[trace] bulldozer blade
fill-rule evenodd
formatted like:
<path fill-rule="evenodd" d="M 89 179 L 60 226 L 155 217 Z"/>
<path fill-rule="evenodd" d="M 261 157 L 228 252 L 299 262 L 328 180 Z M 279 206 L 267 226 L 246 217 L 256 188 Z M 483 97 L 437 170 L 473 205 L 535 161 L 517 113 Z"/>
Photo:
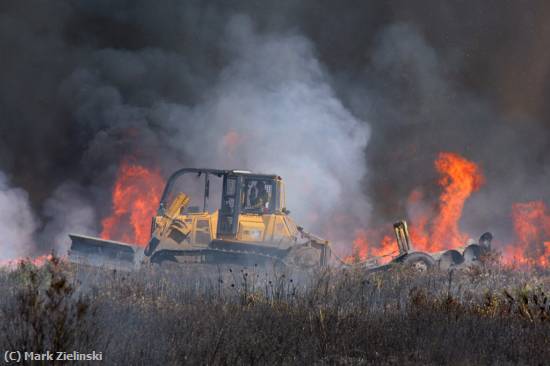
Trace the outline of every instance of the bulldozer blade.
<path fill-rule="evenodd" d="M 70 234 L 71 242 L 71 246 L 69 252 L 69 259 L 71 262 L 99 267 L 122 269 L 134 269 L 139 265 L 143 256 L 143 249 L 126 243 L 82 235 Z"/>

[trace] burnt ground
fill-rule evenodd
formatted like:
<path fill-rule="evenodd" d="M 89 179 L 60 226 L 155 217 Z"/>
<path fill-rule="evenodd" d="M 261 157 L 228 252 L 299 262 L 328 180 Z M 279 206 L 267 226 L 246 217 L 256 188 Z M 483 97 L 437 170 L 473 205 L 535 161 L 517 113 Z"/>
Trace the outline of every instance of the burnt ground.
<path fill-rule="evenodd" d="M 550 288 L 550 273 L 512 270 L 494 264 L 459 272 L 434 271 L 420 274 L 404 268 L 398 268 L 382 273 L 367 274 L 361 270 L 330 269 L 311 273 L 278 272 L 268 268 L 238 268 L 196 265 L 166 269 L 150 268 L 131 273 L 72 265 L 54 260 L 39 269 L 26 263 L 13 270 L 0 271 L 0 345 L 3 350 L 12 350 L 104 352 L 103 364 L 116 365 L 242 364 L 271 365 L 337 364 L 346 365 L 543 365 L 550 359 L 550 307 L 547 298 Z"/>

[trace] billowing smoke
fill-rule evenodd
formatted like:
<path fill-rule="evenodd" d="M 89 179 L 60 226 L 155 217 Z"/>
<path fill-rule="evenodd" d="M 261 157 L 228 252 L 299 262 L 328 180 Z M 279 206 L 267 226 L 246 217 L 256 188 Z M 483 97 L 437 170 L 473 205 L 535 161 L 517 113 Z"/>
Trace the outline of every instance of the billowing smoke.
<path fill-rule="evenodd" d="M 314 53 L 312 44 L 304 37 L 291 34 L 282 36 L 257 36 L 250 19 L 242 16 L 233 18 L 228 23 L 226 43 L 231 45 L 235 58 L 222 70 L 220 79 L 204 102 L 192 108 L 163 104 L 158 106 L 156 116 L 174 132 L 165 138 L 175 151 L 180 150 L 198 166 L 220 166 L 224 168 L 249 169 L 256 172 L 275 173 L 285 177 L 288 192 L 287 203 L 299 221 L 318 231 L 327 226 L 336 212 L 348 213 L 351 225 L 360 223 L 369 214 L 366 197 L 361 194 L 360 182 L 366 171 L 363 153 L 368 137 L 368 126 L 352 115 L 336 97 Z"/>
<path fill-rule="evenodd" d="M 492 229 L 500 238 L 511 235 L 510 212 L 513 202 L 543 199 L 550 193 L 548 106 L 549 56 L 543 45 L 550 35 L 546 19 L 550 7 L 542 1 L 503 4 L 491 1 L 466 7 L 459 1 L 434 1 L 355 2 L 281 1 L 259 5 L 257 1 L 228 2 L 224 1 L 57 1 L 53 3 L 36 0 L 28 2 L 7 2 L 0 5 L 0 111 L 0 169 L 11 177 L 10 186 L 27 190 L 32 211 L 40 224 L 23 229 L 44 252 L 55 242 L 64 248 L 66 231 L 98 233 L 101 218 L 109 213 L 111 190 L 118 163 L 129 154 L 144 165 L 160 167 L 165 175 L 182 166 L 205 166 L 248 169 L 280 174 L 287 180 L 288 205 L 295 218 L 313 231 L 346 241 L 356 228 L 385 225 L 407 215 L 407 199 L 413 190 L 422 190 L 427 211 L 439 195 L 433 162 L 440 151 L 454 151 L 481 165 L 487 184 L 467 201 L 461 226 L 473 234 Z"/>
<path fill-rule="evenodd" d="M 64 255 L 69 248 L 70 244 L 69 233 L 77 233 L 87 235 L 92 235 L 97 234 L 97 219 L 94 207 L 81 187 L 72 183 L 67 183 L 62 185 L 54 191 L 51 197 L 46 200 L 44 204 L 43 215 L 48 223 L 39 235 L 47 242 L 53 243 L 58 254 Z"/>
<path fill-rule="evenodd" d="M 550 175 L 545 163 L 549 146 L 545 141 L 549 130 L 525 111 L 521 117 L 500 109 L 486 96 L 465 87 L 456 73 L 466 67 L 464 55 L 434 48 L 418 28 L 409 24 L 397 23 L 384 28 L 378 35 L 372 55 L 372 59 L 364 79 L 372 81 L 370 94 L 363 94 L 363 99 L 369 96 L 375 99 L 366 110 L 360 104 L 352 108 L 360 117 L 379 122 L 372 128 L 376 136 L 366 151 L 371 169 L 368 177 L 370 197 L 386 197 L 374 200 L 375 219 L 387 220 L 403 215 L 407 208 L 407 195 L 419 188 L 425 190 L 424 200 L 437 201 L 436 174 L 432 161 L 439 151 L 457 152 L 478 163 L 487 179 L 486 185 L 467 202 L 461 224 L 472 236 L 490 230 L 506 241 L 514 235 L 510 222 L 511 208 L 515 202 L 537 199 L 550 193 L 544 182 Z M 356 94 L 361 95 L 362 86 Z"/>
<path fill-rule="evenodd" d="M 183 166 L 195 166 L 234 169 L 248 169 L 253 171 L 279 174 L 287 180 L 289 206 L 297 220 L 313 231 L 324 232 L 333 215 L 341 211 L 349 217 L 349 229 L 364 222 L 368 214 L 367 199 L 361 192 L 360 182 L 367 170 L 363 154 L 368 138 L 368 126 L 354 117 L 337 98 L 321 65 L 315 57 L 313 44 L 300 34 L 260 34 L 248 16 L 238 15 L 228 18 L 220 41 L 228 63 L 219 70 L 217 81 L 204 90 L 204 97 L 194 105 L 179 103 L 168 98 L 148 95 L 147 85 L 140 85 L 141 79 L 158 68 L 168 66 L 176 70 L 184 65 L 183 57 L 152 50 L 130 53 L 126 51 L 102 50 L 96 54 L 93 68 L 102 72 L 94 73 L 91 66 L 76 71 L 65 84 L 66 99 L 75 105 L 77 121 L 82 127 L 101 130 L 92 140 L 86 156 L 90 165 L 113 166 L 119 162 L 117 158 L 128 152 L 154 164 L 160 164 L 167 173 Z M 129 102 L 123 92 L 129 83 L 130 95 L 141 94 L 151 102 L 141 107 L 138 101 Z M 152 82 L 163 83 L 162 76 L 153 75 Z"/>
<path fill-rule="evenodd" d="M 115 170 L 121 159 L 130 156 L 143 164 L 162 167 L 165 174 L 184 166 L 248 169 L 253 171 L 279 174 L 286 179 L 288 207 L 298 222 L 321 234 L 336 230 L 349 234 L 341 239 L 351 241 L 353 228 L 364 224 L 369 213 L 369 206 L 360 185 L 367 169 L 364 156 L 369 134 L 368 124 L 357 119 L 342 103 L 331 85 L 330 77 L 317 57 L 314 44 L 298 31 L 263 32 L 248 15 L 236 14 L 219 19 L 220 30 L 214 46 L 223 62 L 210 69 L 216 76 L 203 82 L 191 72 L 193 54 L 184 54 L 160 48 L 144 47 L 137 50 L 115 48 L 75 49 L 76 63 L 56 87 L 57 95 L 55 99 L 68 114 L 74 133 L 71 137 L 84 145 L 74 151 L 80 156 L 79 181 L 51 178 L 60 181 L 53 191 L 44 194 L 45 199 L 39 203 L 45 223 L 35 236 L 46 248 L 53 243 L 58 251 L 64 252 L 68 246 L 67 232 L 98 234 L 98 222 L 110 209 L 110 193 Z M 330 228 L 329 224 L 335 215 L 346 215 L 346 228 Z"/>
<path fill-rule="evenodd" d="M 37 226 L 37 223 L 30 206 L 27 193 L 24 190 L 10 186 L 7 176 L 0 171 L 0 239 L 0 260 L 8 260 L 16 257 L 32 255 L 34 249 L 33 234 Z"/>

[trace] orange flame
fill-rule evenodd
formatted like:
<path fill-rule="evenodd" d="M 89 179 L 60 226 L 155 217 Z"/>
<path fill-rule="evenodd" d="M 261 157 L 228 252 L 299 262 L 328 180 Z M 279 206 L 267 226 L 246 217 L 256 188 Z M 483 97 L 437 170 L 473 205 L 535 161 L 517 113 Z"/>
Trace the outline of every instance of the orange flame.
<path fill-rule="evenodd" d="M 468 238 L 467 234 L 462 233 L 459 228 L 459 224 L 465 201 L 484 184 L 484 178 L 478 166 L 474 163 L 454 153 L 444 152 L 439 154 L 438 158 L 435 162 L 435 167 L 440 175 L 439 184 L 443 190 L 439 198 L 439 212 L 434 218 L 427 209 L 415 209 L 421 206 L 422 194 L 420 190 L 414 190 L 409 196 L 409 206 L 414 207 L 409 231 L 415 249 L 418 250 L 431 252 L 454 248 L 465 245 Z M 395 240 L 392 235 L 379 235 L 384 230 L 371 230 L 358 230 L 353 245 L 354 254 L 362 259 L 372 255 L 381 255 L 391 253 L 396 250 Z M 379 245 L 372 247 L 372 242 L 377 242 L 373 237 L 382 237 Z"/>
<path fill-rule="evenodd" d="M 235 154 L 239 145 L 242 143 L 245 138 L 235 130 L 230 130 L 223 136 L 222 141 L 222 145 L 224 149 L 225 152 L 232 158 Z"/>
<path fill-rule="evenodd" d="M 393 239 L 391 235 L 384 235 L 378 246 L 371 245 L 372 241 L 371 237 L 375 236 L 379 236 L 379 233 L 372 230 L 365 230 L 361 229 L 356 231 L 355 238 L 353 242 L 353 255 L 346 258 L 345 261 L 351 263 L 356 259 L 363 260 L 372 256 L 379 257 L 379 262 L 382 264 L 389 262 L 391 259 L 391 255 L 396 254 L 395 240 Z"/>
<path fill-rule="evenodd" d="M 367 231 L 362 229 L 356 231 L 356 235 L 353 243 L 354 255 L 362 259 L 367 258 L 370 254 L 370 250 L 371 246 L 369 245 Z"/>
<path fill-rule="evenodd" d="M 409 213 L 411 221 L 409 228 L 409 233 L 414 246 L 418 248 L 428 248 L 430 240 L 429 237 L 428 229 L 431 211 L 428 211 L 422 204 L 423 195 L 421 191 L 416 189 L 410 193 L 408 200 L 408 206 L 412 212 Z"/>
<path fill-rule="evenodd" d="M 33 258 L 29 257 L 22 257 L 10 260 L 0 260 L 0 267 L 14 268 L 23 263 L 29 263 L 37 267 L 41 267 L 47 262 L 53 259 L 53 256 L 50 254 L 46 254 Z M 60 258 L 63 260 L 65 258 Z"/>
<path fill-rule="evenodd" d="M 469 236 L 459 231 L 459 221 L 461 217 L 465 201 L 484 184 L 484 178 L 476 164 L 456 154 L 450 153 L 440 153 L 438 158 L 435 163 L 436 169 L 442 175 L 438 183 L 444 189 L 439 200 L 439 213 L 432 224 L 432 230 L 428 248 L 424 249 L 433 251 L 442 250 L 448 248 L 455 248 L 465 244 Z"/>
<path fill-rule="evenodd" d="M 112 195 L 112 202 L 113 212 L 110 216 L 102 220 L 102 229 L 101 238 L 121 241 L 145 246 L 149 242 L 151 218 L 156 214 L 156 209 L 160 200 L 160 196 L 164 185 L 164 181 L 158 170 L 150 170 L 141 165 L 133 164 L 126 160 L 120 165 Z"/>
<path fill-rule="evenodd" d="M 512 208 L 512 218 L 517 239 L 514 243 L 510 244 L 504 249 L 503 258 L 505 263 L 510 264 L 517 264 L 521 266 L 540 266 L 542 267 L 550 265 L 550 216 L 547 208 L 543 201 L 530 201 L 532 202 L 518 203 L 514 204 Z"/>

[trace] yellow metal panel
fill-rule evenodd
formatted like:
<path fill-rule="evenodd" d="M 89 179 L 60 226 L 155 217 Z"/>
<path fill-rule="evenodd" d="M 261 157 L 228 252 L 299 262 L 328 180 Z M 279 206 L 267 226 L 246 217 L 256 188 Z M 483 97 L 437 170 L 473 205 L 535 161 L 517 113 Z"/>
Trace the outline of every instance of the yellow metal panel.
<path fill-rule="evenodd" d="M 262 219 L 264 223 L 265 227 L 265 230 L 263 240 L 265 242 L 271 242 L 273 237 L 273 233 L 275 225 L 275 219 L 276 215 L 270 214 L 265 214 L 267 215 L 262 215 Z"/>
<path fill-rule="evenodd" d="M 204 245 L 208 245 L 211 240 L 210 227 L 210 214 L 206 213 L 201 214 L 195 214 L 189 215 L 193 218 L 192 235 L 192 244 Z"/>
<path fill-rule="evenodd" d="M 210 222 L 211 228 L 212 238 L 216 238 L 217 236 L 218 215 L 218 210 L 217 210 L 211 214 Z"/>
<path fill-rule="evenodd" d="M 176 197 L 172 202 L 166 211 L 165 216 L 172 219 L 180 214 L 182 209 L 188 204 L 190 200 L 188 196 L 184 193 L 179 193 Z"/>
<path fill-rule="evenodd" d="M 254 242 L 262 242 L 264 238 L 265 225 L 263 221 L 262 216 L 256 215 L 240 215 L 237 236 L 237 240 L 243 241 Z"/>
<path fill-rule="evenodd" d="M 290 236 L 296 236 L 298 233 L 297 226 L 292 219 L 288 216 L 284 216 L 283 219 L 288 230 Z"/>
<path fill-rule="evenodd" d="M 293 239 L 293 238 L 285 222 L 286 216 L 281 215 L 277 215 L 274 229 L 273 242 L 281 245 L 285 243 L 290 243 Z"/>

